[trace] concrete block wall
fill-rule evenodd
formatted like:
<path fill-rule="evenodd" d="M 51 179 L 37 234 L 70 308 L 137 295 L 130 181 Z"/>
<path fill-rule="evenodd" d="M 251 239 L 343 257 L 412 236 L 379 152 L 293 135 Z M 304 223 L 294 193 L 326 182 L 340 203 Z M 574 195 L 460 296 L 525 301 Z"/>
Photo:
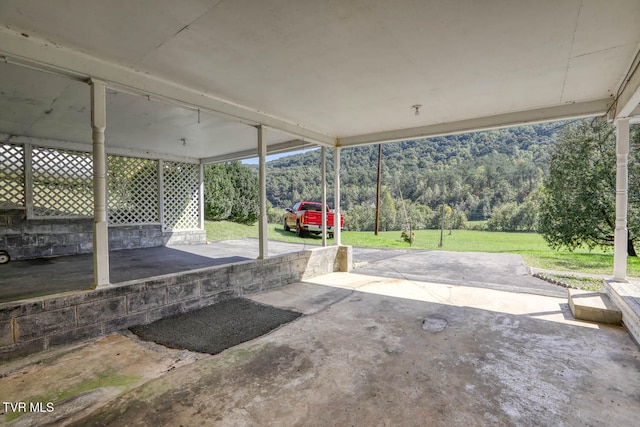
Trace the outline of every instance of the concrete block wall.
<path fill-rule="evenodd" d="M 8 209 L 0 211 L 0 249 L 8 251 L 12 259 L 24 259 L 65 255 L 92 252 L 92 221 L 88 219 L 32 220 L 26 220 L 26 213 L 24 209 Z"/>
<path fill-rule="evenodd" d="M 132 281 L 93 290 L 60 294 L 20 301 L 0 304 L 0 359 L 9 359 L 48 349 L 53 346 L 102 335 L 213 304 L 234 297 L 251 294 L 279 287 L 316 275 L 334 271 L 339 253 L 336 246 L 276 256 L 263 260 L 255 260 Z"/>
<path fill-rule="evenodd" d="M 164 232 L 162 237 L 164 245 L 191 244 L 202 244 L 206 243 L 206 230 L 180 230 L 182 231 L 168 232 Z"/>
<path fill-rule="evenodd" d="M 0 250 L 7 250 L 13 260 L 89 253 L 93 252 L 93 220 L 85 218 L 75 219 L 32 219 L 26 220 L 25 209 L 2 209 L 0 213 Z M 111 250 L 142 248 L 175 244 L 206 243 L 206 235 L 204 230 L 191 230 L 172 232 L 162 232 L 160 224 L 148 224 L 146 225 L 116 226 L 109 227 L 109 246 Z"/>

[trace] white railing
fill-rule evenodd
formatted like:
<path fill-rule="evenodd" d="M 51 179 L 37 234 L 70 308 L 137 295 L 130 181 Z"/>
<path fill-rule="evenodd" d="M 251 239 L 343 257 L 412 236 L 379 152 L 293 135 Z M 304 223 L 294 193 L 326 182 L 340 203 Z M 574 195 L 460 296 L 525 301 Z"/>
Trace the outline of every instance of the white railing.
<path fill-rule="evenodd" d="M 9 208 L 24 208 L 26 203 L 25 198 L 24 185 L 25 181 L 24 170 L 24 150 L 22 146 L 11 144 L 0 144 L 0 207 Z"/>
<path fill-rule="evenodd" d="M 199 181 L 200 177 L 198 165 L 173 162 L 163 162 L 163 196 L 164 220 L 163 231 L 189 229 L 200 229 L 199 186 Z"/>
<path fill-rule="evenodd" d="M 108 203 L 109 225 L 147 224 L 160 222 L 158 201 L 159 197 L 158 172 L 157 161 L 146 159 L 117 156 L 107 156 L 108 180 Z"/>
<path fill-rule="evenodd" d="M 91 153 L 79 151 L 4 143 L 0 143 L 0 208 L 26 208 L 28 219 L 63 219 L 93 216 L 93 162 Z M 194 164 L 110 155 L 107 158 L 108 184 L 108 209 L 110 225 L 162 224 L 163 231 L 172 231 L 192 229 L 200 229 L 200 179 L 199 166 Z"/>
<path fill-rule="evenodd" d="M 93 167 L 92 156 L 88 153 L 49 148 L 33 147 L 31 151 L 31 165 L 26 165 L 31 168 L 32 186 L 27 185 L 26 192 L 32 193 L 33 207 L 28 206 L 27 217 L 42 219 L 89 217 L 93 215 Z"/>

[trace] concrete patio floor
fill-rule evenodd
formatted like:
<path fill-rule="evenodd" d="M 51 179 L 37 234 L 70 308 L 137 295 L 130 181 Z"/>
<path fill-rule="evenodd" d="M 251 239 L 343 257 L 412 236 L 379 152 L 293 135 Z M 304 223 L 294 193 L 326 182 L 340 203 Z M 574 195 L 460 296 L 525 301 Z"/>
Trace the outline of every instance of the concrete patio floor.
<path fill-rule="evenodd" d="M 213 356 L 167 348 L 143 341 L 126 332 L 56 349 L 0 365 L 0 398 L 4 402 L 40 402 L 53 411 L 23 414 L 12 425 L 196 425 L 234 426 L 243 425 L 465 426 L 484 425 L 553 426 L 632 425 L 640 415 L 640 353 L 625 329 L 575 321 L 568 310 L 566 299 L 472 287 L 357 274 L 333 273 L 252 297 L 254 301 L 304 312 L 304 316 L 266 335 Z M 4 421 L 17 415 L 5 410 Z"/>
<path fill-rule="evenodd" d="M 121 283 L 126 281 L 238 262 L 258 258 L 257 239 L 247 239 L 230 240 L 199 245 L 179 245 L 114 251 L 110 252 L 110 275 L 111 283 Z M 77 255 L 14 261 L 0 267 L 0 303 L 70 291 L 90 289 L 93 282 L 93 259 L 92 254 Z M 276 255 L 304 250 L 309 245 L 269 241 L 269 255 Z"/>

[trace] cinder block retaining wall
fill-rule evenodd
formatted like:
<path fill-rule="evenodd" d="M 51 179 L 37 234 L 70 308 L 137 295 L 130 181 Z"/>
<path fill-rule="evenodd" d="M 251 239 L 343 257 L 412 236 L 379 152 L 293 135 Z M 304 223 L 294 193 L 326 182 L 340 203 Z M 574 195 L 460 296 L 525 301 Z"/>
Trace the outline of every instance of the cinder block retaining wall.
<path fill-rule="evenodd" d="M 57 345 L 106 334 L 133 326 L 152 322 L 159 319 L 213 304 L 234 297 L 251 294 L 286 285 L 308 277 L 332 272 L 339 268 L 349 270 L 350 247 L 339 248 L 334 246 L 271 257 L 265 260 L 255 260 L 127 282 L 90 291 L 72 292 L 16 302 L 0 304 L 0 359 L 8 359 L 44 350 Z"/>
<path fill-rule="evenodd" d="M 2 209 L 0 213 L 0 250 L 7 250 L 14 260 L 88 253 L 93 251 L 93 219 L 26 219 L 24 209 Z M 206 235 L 204 230 L 182 231 L 170 233 L 162 231 L 159 224 L 148 225 L 114 226 L 109 227 L 109 246 L 111 250 L 145 248 L 173 244 L 205 243 Z"/>

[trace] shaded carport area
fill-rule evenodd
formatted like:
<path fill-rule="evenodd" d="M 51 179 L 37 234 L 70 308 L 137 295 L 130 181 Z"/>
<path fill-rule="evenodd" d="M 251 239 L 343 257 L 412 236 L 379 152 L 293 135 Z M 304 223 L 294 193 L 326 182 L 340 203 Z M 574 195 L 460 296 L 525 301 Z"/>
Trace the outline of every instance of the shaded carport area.
<path fill-rule="evenodd" d="M 349 147 L 579 117 L 603 117 L 618 127 L 615 280 L 626 281 L 627 156 L 630 124 L 637 120 L 640 97 L 638 1 L 608 2 L 430 2 L 200 1 L 135 3 L 117 9 L 111 2 L 70 0 L 61 7 L 59 2 L 4 1 L 0 6 L 1 139 L 7 153 L 23 148 L 26 157 L 53 149 L 55 158 L 85 158 L 81 179 L 92 198 L 87 216 L 91 222 L 94 291 L 2 308 L 2 345 L 31 355 L 2 364 L 2 401 L 15 403 L 30 400 L 51 411 L 17 411 L 4 404 L 5 416 L 25 425 L 61 422 L 86 424 L 351 425 L 574 425 L 625 424 L 637 417 L 638 351 L 624 330 L 572 320 L 558 298 L 446 283 L 362 274 L 287 271 L 290 264 L 306 265 L 309 254 L 278 258 L 282 264 L 274 266 L 266 237 L 265 155 L 315 146 L 333 150 L 335 212 L 340 213 L 340 151 Z M 246 298 L 306 314 L 273 332 L 213 356 L 138 341 L 126 328 L 219 302 L 218 278 L 200 277 L 198 270 L 170 277 L 169 282 L 114 286 L 109 274 L 109 156 L 150 160 L 157 171 L 157 194 L 168 194 L 164 179 L 185 172 L 189 197 L 178 196 L 171 218 L 180 218 L 188 205 L 196 223 L 178 226 L 167 220 L 163 198 L 146 197 L 142 205 L 159 207 L 151 222 L 169 234 L 193 229 L 202 235 L 202 169 L 205 164 L 258 156 L 260 185 L 259 252 L 251 273 L 230 265 L 221 274 L 240 289 L 252 280 Z M 32 226 L 42 211 L 26 197 L 16 203 Z M 315 252 L 330 269 L 338 247 Z M 38 181 L 27 173 L 18 178 L 32 188 Z M 70 174 L 69 162 L 62 162 L 60 180 Z M 277 272 L 276 280 L 264 282 L 265 272 Z M 14 161 L 12 172 L 25 166 Z"/>
<path fill-rule="evenodd" d="M 137 239 L 140 246 L 160 246 L 185 233 L 187 239 L 203 235 L 203 165 L 252 157 L 259 157 L 260 201 L 259 259 L 268 259 L 265 161 L 268 154 L 313 147 L 322 148 L 322 200 L 326 201 L 325 150 L 334 150 L 334 210 L 340 214 L 340 151 L 355 146 L 444 135 L 562 119 L 599 116 L 617 127 L 616 214 L 614 280 L 626 281 L 627 164 L 630 125 L 638 120 L 640 96 L 638 2 L 622 0 L 615 3 L 579 2 L 508 4 L 501 2 L 429 5 L 408 0 L 395 7 L 373 2 L 328 5 L 254 2 L 192 1 L 178 7 L 168 2 L 150 8 L 143 4 L 129 5 L 126 10 L 101 1 L 71 1 L 62 11 L 58 3 L 4 1 L 1 6 L 0 48 L 0 139 L 3 164 L 0 209 L 12 212 L 0 215 L 2 244 L 16 250 L 15 235 L 20 235 L 17 254 L 30 258 L 33 248 L 46 248 L 53 256 L 72 251 L 93 253 L 94 287 L 110 287 L 109 249 L 116 245 L 125 250 Z M 53 243 L 46 230 L 60 229 L 69 218 L 79 216 L 92 222 L 75 237 Z M 125 229 L 135 235 L 112 243 L 111 236 Z M 23 220 L 29 232 L 12 229 Z M 333 242 L 341 246 L 339 229 Z"/>

